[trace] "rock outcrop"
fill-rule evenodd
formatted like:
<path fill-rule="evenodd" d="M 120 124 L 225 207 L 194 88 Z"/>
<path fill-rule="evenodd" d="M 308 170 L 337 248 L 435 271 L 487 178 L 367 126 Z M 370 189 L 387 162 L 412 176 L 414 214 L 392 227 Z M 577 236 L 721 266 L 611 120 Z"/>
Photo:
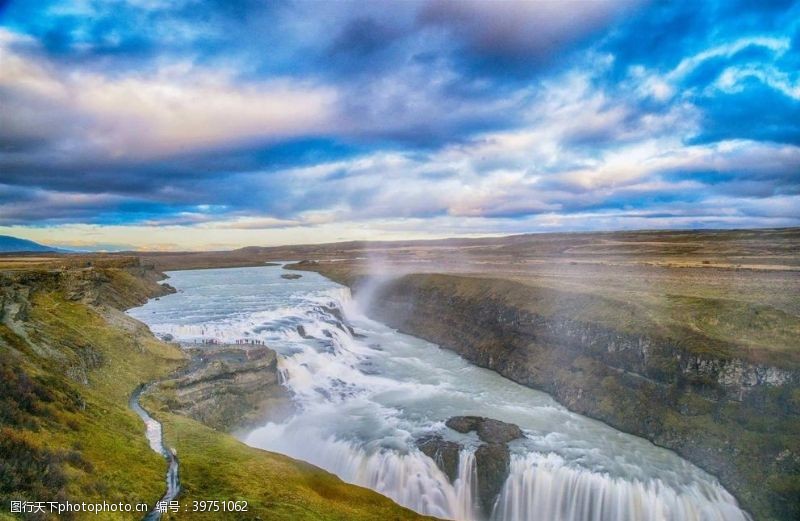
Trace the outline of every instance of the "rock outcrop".
<path fill-rule="evenodd" d="M 450 418 L 446 423 L 446 426 L 460 433 L 466 433 L 475 431 L 481 440 L 487 443 L 494 444 L 505 444 L 513 440 L 524 437 L 522 430 L 516 425 L 488 418 L 473 416 L 458 416 Z"/>
<path fill-rule="evenodd" d="M 495 501 L 509 474 L 510 454 L 506 444 L 493 444 L 480 445 L 475 453 L 476 466 L 478 479 L 478 501 L 486 519 L 490 517 Z"/>
<path fill-rule="evenodd" d="M 447 427 L 461 433 L 476 432 L 483 444 L 475 451 L 476 467 L 478 482 L 478 499 L 483 512 L 488 517 L 491 513 L 494 503 L 508 476 L 510 460 L 510 455 L 507 443 L 516 439 L 524 437 L 521 429 L 516 425 L 488 418 L 473 416 L 457 416 L 449 419 L 446 423 Z"/>
<path fill-rule="evenodd" d="M 445 440 L 439 436 L 428 436 L 418 440 L 417 445 L 422 452 L 435 461 L 437 465 L 447 476 L 451 483 L 455 481 L 458 477 L 459 455 L 461 447 L 458 443 Z"/>
<path fill-rule="evenodd" d="M 446 426 L 455 431 L 464 434 L 475 431 L 482 443 L 475 451 L 478 501 L 485 518 L 489 519 L 496 499 L 509 475 L 510 453 L 507 443 L 525 436 L 522 430 L 516 425 L 493 419 L 475 416 L 456 416 L 447 420 Z M 459 455 L 463 447 L 458 443 L 444 439 L 440 436 L 436 435 L 419 439 L 417 444 L 421 451 L 433 459 L 452 482 L 458 477 Z"/>
<path fill-rule="evenodd" d="M 196 419 L 216 429 L 231 432 L 262 424 L 266 419 L 280 420 L 292 411 L 291 400 L 287 390 L 281 385 L 275 352 L 263 346 L 221 345 L 186 350 L 192 355 L 191 363 L 176 375 L 161 382 L 155 395 L 171 411 Z"/>

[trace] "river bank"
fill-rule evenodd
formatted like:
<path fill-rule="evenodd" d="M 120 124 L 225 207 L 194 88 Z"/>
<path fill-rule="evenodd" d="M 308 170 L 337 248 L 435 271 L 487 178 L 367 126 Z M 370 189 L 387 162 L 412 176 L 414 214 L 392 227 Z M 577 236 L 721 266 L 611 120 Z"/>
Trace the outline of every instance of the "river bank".
<path fill-rule="evenodd" d="M 741 359 L 718 348 L 720 343 L 700 336 L 676 338 L 639 328 L 636 321 L 627 319 L 625 305 L 611 299 L 603 304 L 596 296 L 554 291 L 500 279 L 428 274 L 409 275 L 377 281 L 340 263 L 295 264 L 294 268 L 319 272 L 369 298 L 371 317 L 454 351 L 474 363 L 493 370 L 521 384 L 546 391 L 570 409 L 670 448 L 717 476 L 758 519 L 795 519 L 799 509 L 800 441 L 798 388 L 799 374 L 785 358 L 782 367 Z M 591 316 L 600 310 L 610 312 L 610 320 Z"/>

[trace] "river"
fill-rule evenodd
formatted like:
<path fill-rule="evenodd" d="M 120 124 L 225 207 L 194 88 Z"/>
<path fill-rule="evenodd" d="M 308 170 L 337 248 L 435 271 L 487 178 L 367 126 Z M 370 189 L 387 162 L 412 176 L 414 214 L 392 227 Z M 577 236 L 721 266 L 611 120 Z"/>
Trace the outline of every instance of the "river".
<path fill-rule="evenodd" d="M 416 511 L 444 518 L 472 521 L 482 519 L 477 503 L 473 451 L 480 442 L 474 433 L 462 435 L 445 427 L 444 421 L 455 415 L 480 415 L 516 424 L 524 430 L 525 439 L 511 442 L 510 474 L 491 513 L 492 520 L 732 520 L 750 519 L 715 478 L 670 451 L 567 410 L 544 393 L 514 383 L 493 372 L 474 366 L 451 352 L 367 318 L 347 289 L 315 273 L 303 273 L 299 280 L 283 280 L 280 275 L 287 272 L 278 266 L 171 272 L 169 282 L 179 291 L 130 311 L 131 315 L 149 325 L 155 334 L 172 336 L 179 342 L 260 340 L 279 353 L 279 365 L 285 385 L 292 391 L 300 412 L 282 423 L 268 423 L 242 437 L 247 444 L 304 460 L 339 475 L 345 481 L 371 488 Z M 415 440 L 432 433 L 463 444 L 458 478 L 452 484 L 434 461 L 417 450 Z M 341 313 L 354 331 L 340 325 Z"/>

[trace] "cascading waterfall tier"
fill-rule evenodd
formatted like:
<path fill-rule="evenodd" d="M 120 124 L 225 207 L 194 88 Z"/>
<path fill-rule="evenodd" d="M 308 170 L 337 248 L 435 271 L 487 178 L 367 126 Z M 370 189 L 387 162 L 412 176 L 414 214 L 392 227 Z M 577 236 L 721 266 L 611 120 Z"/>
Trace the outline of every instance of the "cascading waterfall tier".
<path fill-rule="evenodd" d="M 700 521 L 748 519 L 737 506 L 734 498 L 721 487 L 700 482 L 677 491 L 655 478 L 646 482 L 629 481 L 604 474 L 566 466 L 561 458 L 554 454 L 545 455 L 531 453 L 515 456 L 511 462 L 510 473 L 492 513 L 492 520 L 552 519 L 570 521 L 622 519 L 648 521 L 673 520 Z"/>
<path fill-rule="evenodd" d="M 292 391 L 299 413 L 280 424 L 269 423 L 243 437 L 248 444 L 308 461 L 356 484 L 369 487 L 420 513 L 463 521 L 548 519 L 553 520 L 749 520 L 749 516 L 713 477 L 670 452 L 569 411 L 543 393 L 518 385 L 421 339 L 402 334 L 365 317 L 346 289 L 312 272 L 292 282 L 280 278 L 280 267 L 175 272 L 169 282 L 180 291 L 130 312 L 149 325 L 156 334 L 169 335 L 182 342 L 257 340 L 276 350 L 285 385 Z M 521 426 L 525 436 L 508 444 L 511 453 L 508 475 L 489 514 L 479 506 L 477 497 L 480 478 L 474 453 L 483 442 L 473 433 L 462 434 L 445 427 L 445 420 L 456 415 L 486 416 Z M 452 481 L 439 465 L 417 448 L 419 440 L 432 435 L 459 444 L 457 473 Z"/>

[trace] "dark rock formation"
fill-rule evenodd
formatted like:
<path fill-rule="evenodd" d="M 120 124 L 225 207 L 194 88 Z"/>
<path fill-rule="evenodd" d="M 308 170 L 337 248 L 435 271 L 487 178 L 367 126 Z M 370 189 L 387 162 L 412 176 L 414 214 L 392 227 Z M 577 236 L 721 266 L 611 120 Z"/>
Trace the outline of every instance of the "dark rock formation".
<path fill-rule="evenodd" d="M 485 444 L 480 446 L 475 453 L 478 482 L 478 498 L 482 509 L 487 518 L 491 513 L 494 503 L 508 476 L 509 471 L 510 455 L 507 442 L 524 437 L 521 429 L 516 425 L 488 418 L 473 416 L 456 416 L 446 421 L 446 426 L 460 433 L 476 432 L 480 438 Z"/>
<path fill-rule="evenodd" d="M 444 440 L 439 436 L 430 436 L 418 440 L 417 444 L 421 451 L 436 462 L 437 466 L 447 475 L 451 482 L 454 482 L 458 475 L 459 455 L 461 447 L 458 443 Z"/>
<path fill-rule="evenodd" d="M 339 324 L 344 324 L 346 321 L 342 311 L 337 306 L 332 305 L 330 306 L 322 306 L 323 310 L 333 316 Z"/>
<path fill-rule="evenodd" d="M 352 326 L 347 321 L 341 309 L 333 305 L 331 306 L 322 306 L 323 310 L 331 315 L 335 318 L 334 325 L 343 331 L 349 332 L 354 338 L 365 338 L 365 335 L 356 332 Z M 328 336 L 327 332 L 325 336 Z"/>
<path fill-rule="evenodd" d="M 459 416 L 451 418 L 446 421 L 446 426 L 460 433 L 467 433 L 471 431 L 477 431 L 477 425 L 482 418 L 475 416 Z"/>
<path fill-rule="evenodd" d="M 303 325 L 299 325 L 295 328 L 300 336 L 305 339 L 309 339 L 314 338 L 308 334 L 305 329 Z"/>
<path fill-rule="evenodd" d="M 299 274 L 287 273 L 285 274 L 281 274 L 281 278 L 289 280 L 294 280 L 299 279 L 303 276 Z"/>
<path fill-rule="evenodd" d="M 483 514 L 488 520 L 495 502 L 509 474 L 510 454 L 507 443 L 525 436 L 517 425 L 488 418 L 473 416 L 457 416 L 446 420 L 447 427 L 464 434 L 475 431 L 483 443 L 475 452 L 478 498 Z M 434 460 L 452 482 L 458 477 L 459 455 L 463 447 L 456 442 L 444 440 L 441 436 L 435 435 L 418 439 L 417 444 L 421 451 Z"/>
<path fill-rule="evenodd" d="M 496 499 L 504 484 L 509 474 L 510 454 L 508 448 L 505 444 L 489 443 L 479 447 L 475 454 L 478 482 L 477 486 L 479 503 L 486 518 L 489 518 Z"/>
<path fill-rule="evenodd" d="M 471 431 L 475 431 L 481 440 L 487 443 L 505 444 L 512 440 L 524 437 L 521 429 L 516 425 L 488 418 L 473 416 L 455 416 L 446 421 L 446 426 L 460 433 L 466 433 Z"/>

